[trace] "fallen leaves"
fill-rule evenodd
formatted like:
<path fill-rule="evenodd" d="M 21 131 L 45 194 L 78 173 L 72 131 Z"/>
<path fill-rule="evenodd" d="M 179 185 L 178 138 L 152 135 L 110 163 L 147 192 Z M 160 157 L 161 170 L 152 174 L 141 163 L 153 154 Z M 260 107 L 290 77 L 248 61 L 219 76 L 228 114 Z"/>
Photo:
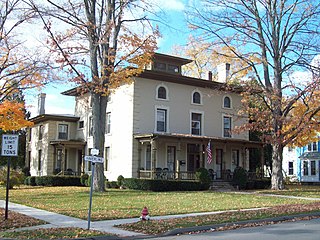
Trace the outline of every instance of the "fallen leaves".
<path fill-rule="evenodd" d="M 128 224 L 117 225 L 117 226 L 126 230 L 140 232 L 146 234 L 159 234 L 164 233 L 177 228 L 184 228 L 198 226 L 202 226 L 225 223 L 231 223 L 212 230 L 219 231 L 223 230 L 249 226 L 254 226 L 258 223 L 248 223 L 245 225 L 232 224 L 235 222 L 246 220 L 257 219 L 263 219 L 281 216 L 291 215 L 303 213 L 314 212 L 319 211 L 320 207 L 320 202 L 315 202 L 308 204 L 302 204 L 282 205 L 268 208 L 264 209 L 245 211 L 233 211 L 207 215 L 181 218 L 176 218 L 164 220 L 158 220 L 142 221 L 134 223 Z M 259 225 L 272 224 L 272 221 L 259 221 Z"/>
<path fill-rule="evenodd" d="M 5 210 L 2 208 L 0 208 L 0 214 L 2 218 L 0 222 L 0 231 L 2 231 L 6 230 L 32 226 L 39 225 L 47 223 L 46 222 L 21 214 L 11 211 L 8 212 L 8 218 L 9 219 L 5 220 Z"/>

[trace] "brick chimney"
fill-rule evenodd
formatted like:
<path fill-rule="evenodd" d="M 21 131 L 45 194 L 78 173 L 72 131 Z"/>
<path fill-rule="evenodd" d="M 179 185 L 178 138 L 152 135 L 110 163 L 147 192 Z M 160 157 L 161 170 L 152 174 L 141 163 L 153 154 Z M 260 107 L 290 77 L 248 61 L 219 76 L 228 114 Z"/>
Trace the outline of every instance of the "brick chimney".
<path fill-rule="evenodd" d="M 212 72 L 213 71 L 209 71 L 208 74 L 208 80 L 211 81 L 212 81 L 212 75 L 213 77 Z"/>
<path fill-rule="evenodd" d="M 46 114 L 45 113 L 45 102 L 46 94 L 44 93 L 40 93 L 38 97 L 38 115 Z"/>
<path fill-rule="evenodd" d="M 217 66 L 217 70 L 218 76 L 217 81 L 221 83 L 226 83 L 229 77 L 230 65 L 229 63 L 223 63 Z"/>

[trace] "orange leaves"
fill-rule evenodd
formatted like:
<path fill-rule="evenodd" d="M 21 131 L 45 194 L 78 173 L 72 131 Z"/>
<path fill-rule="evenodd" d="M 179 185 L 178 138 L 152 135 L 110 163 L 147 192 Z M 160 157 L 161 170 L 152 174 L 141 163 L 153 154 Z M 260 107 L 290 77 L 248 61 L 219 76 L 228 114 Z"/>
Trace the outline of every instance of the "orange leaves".
<path fill-rule="evenodd" d="M 31 126 L 33 125 L 33 123 L 28 121 L 25 119 L 24 104 L 22 103 L 17 103 L 19 102 L 5 100 L 5 101 L 0 104 L 0 127 L 3 131 L 18 130 L 24 127 Z"/>

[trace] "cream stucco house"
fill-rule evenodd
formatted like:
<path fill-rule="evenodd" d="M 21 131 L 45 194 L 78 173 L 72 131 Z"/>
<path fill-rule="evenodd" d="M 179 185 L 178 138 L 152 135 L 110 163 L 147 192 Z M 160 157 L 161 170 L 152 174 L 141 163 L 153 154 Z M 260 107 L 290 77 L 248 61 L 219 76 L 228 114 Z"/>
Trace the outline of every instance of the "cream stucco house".
<path fill-rule="evenodd" d="M 226 90 L 225 83 L 228 72 L 229 65 L 224 65 L 219 73 L 219 81 L 212 81 L 210 73 L 208 79 L 200 79 L 183 76 L 180 68 L 191 61 L 187 59 L 161 54 L 155 54 L 154 61 L 140 76 L 134 78 L 132 84 L 124 85 L 110 95 L 107 110 L 107 121 L 106 125 L 104 166 L 106 179 L 114 180 L 120 175 L 126 177 L 149 178 L 194 179 L 194 173 L 200 166 L 211 170 L 215 179 L 229 179 L 236 166 L 241 166 L 248 170 L 250 165 L 249 149 L 261 147 L 258 143 L 249 141 L 249 133 L 235 134 L 231 130 L 236 126 L 242 124 L 246 119 L 239 117 L 237 113 L 240 107 L 241 95 L 236 91 Z M 47 175 L 59 173 L 81 174 L 90 170 L 90 165 L 83 161 L 83 156 L 89 154 L 92 147 L 90 94 L 79 95 L 75 88 L 61 93 L 70 96 L 74 96 L 76 101 L 74 115 L 49 115 L 44 113 L 44 95 L 40 101 L 40 115 L 30 120 L 36 124 L 28 131 L 29 139 L 27 146 L 27 163 L 30 168 L 32 175 Z M 212 161 L 207 161 L 209 151 L 212 156 Z M 206 148 L 210 141 L 210 151 Z"/>

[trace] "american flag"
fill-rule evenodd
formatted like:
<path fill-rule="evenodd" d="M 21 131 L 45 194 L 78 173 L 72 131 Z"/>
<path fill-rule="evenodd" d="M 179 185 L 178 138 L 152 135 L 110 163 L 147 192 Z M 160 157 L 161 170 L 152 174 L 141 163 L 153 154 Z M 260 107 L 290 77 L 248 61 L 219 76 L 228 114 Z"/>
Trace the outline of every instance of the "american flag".
<path fill-rule="evenodd" d="M 209 165 L 212 161 L 212 156 L 211 145 L 211 141 L 209 141 L 207 147 L 206 146 L 207 158 L 207 162 Z"/>

